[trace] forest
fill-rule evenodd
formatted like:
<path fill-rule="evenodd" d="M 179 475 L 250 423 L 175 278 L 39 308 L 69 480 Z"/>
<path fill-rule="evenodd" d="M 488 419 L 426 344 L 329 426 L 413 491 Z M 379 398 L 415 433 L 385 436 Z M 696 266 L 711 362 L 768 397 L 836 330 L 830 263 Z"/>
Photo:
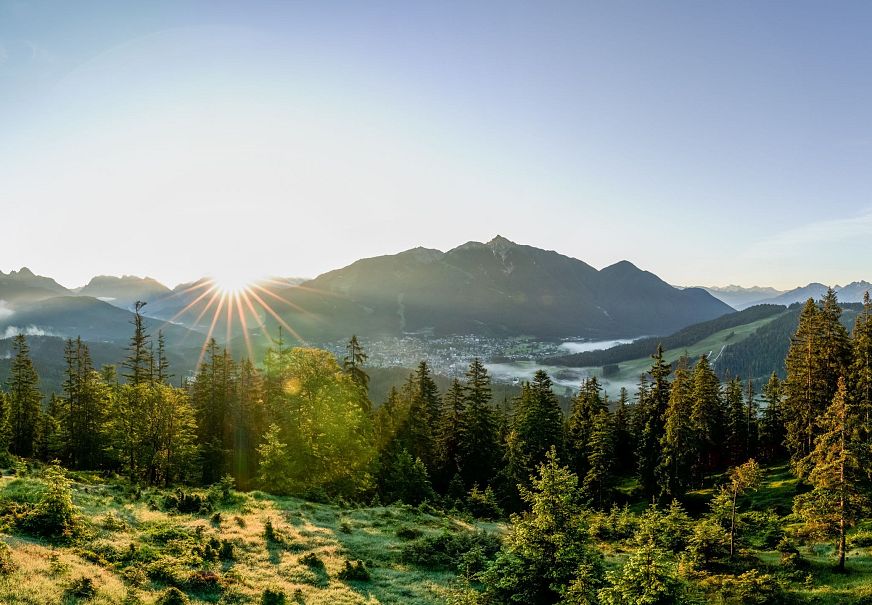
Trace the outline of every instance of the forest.
<path fill-rule="evenodd" d="M 185 381 L 171 375 L 162 333 L 148 334 L 138 305 L 126 358 L 117 366 L 93 367 L 86 344 L 77 338 L 66 341 L 63 392 L 42 394 L 23 334 L 15 337 L 11 371 L 0 400 L 0 449 L 5 470 L 0 496 L 0 528 L 11 537 L 0 551 L 0 595 L 11 603 L 54 602 L 10 587 L 32 543 L 73 553 L 122 578 L 116 592 L 96 590 L 101 581 L 84 574 L 58 593 L 63 602 L 313 602 L 332 600 L 293 586 L 350 586 L 357 597 L 384 602 L 418 602 L 419 597 L 397 593 L 379 600 L 375 581 L 388 571 L 421 581 L 417 573 L 438 572 L 435 587 L 421 602 L 501 604 L 860 603 L 872 598 L 872 586 L 862 579 L 872 566 L 872 520 L 868 517 L 872 477 L 872 303 L 867 296 L 849 331 L 834 291 L 804 304 L 788 346 L 783 380 L 774 373 L 758 394 L 752 381 L 720 380 L 706 356 L 667 363 L 658 344 L 634 394 L 623 388 L 614 400 L 606 396 L 596 378 L 585 380 L 565 414 L 544 370 L 536 373 L 515 398 L 495 401 L 484 362 L 477 360 L 442 394 L 425 359 L 378 406 L 369 400 L 365 347 L 352 335 L 342 360 L 323 350 L 285 346 L 280 335 L 262 360 L 236 360 L 213 340 L 206 344 L 195 377 Z M 260 515 L 257 538 L 274 557 L 276 551 L 302 554 L 296 564 L 311 571 L 278 587 L 242 582 L 232 570 L 248 543 L 228 528 L 227 515 L 236 514 L 236 532 L 245 526 L 245 516 L 266 500 L 300 511 L 343 511 L 330 530 L 340 537 L 367 522 L 370 539 L 377 531 L 376 515 L 406 519 L 387 549 L 394 558 L 379 562 L 377 553 L 326 565 L 316 552 L 302 553 L 303 536 L 295 548 L 277 519 Z M 161 545 L 98 550 L 96 532 L 132 532 L 140 515 L 192 520 Z M 108 490 L 99 522 L 84 512 L 102 489 Z M 364 541 L 330 554 L 355 554 Z M 210 518 L 213 529 L 195 523 Z"/>

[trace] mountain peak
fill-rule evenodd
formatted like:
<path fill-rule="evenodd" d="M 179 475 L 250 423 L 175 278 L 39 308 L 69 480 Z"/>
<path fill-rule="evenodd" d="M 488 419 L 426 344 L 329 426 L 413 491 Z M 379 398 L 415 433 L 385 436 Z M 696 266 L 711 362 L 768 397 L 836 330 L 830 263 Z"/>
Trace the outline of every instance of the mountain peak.
<path fill-rule="evenodd" d="M 33 277 L 36 275 L 27 267 L 22 267 L 17 273 L 18 276 L 23 277 Z M 12 274 L 16 274 L 16 272 L 12 270 Z"/>

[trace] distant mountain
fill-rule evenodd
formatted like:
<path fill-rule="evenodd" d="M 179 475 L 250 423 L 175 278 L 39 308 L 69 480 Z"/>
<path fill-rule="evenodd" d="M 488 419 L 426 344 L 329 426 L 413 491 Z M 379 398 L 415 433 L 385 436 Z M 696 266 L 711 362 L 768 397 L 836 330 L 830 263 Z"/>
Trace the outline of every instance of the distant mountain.
<path fill-rule="evenodd" d="M 121 277 L 113 276 L 96 276 L 85 286 L 78 290 L 78 294 L 97 298 L 120 308 L 129 309 L 138 301 L 153 301 L 165 296 L 171 292 L 169 288 L 152 278 L 147 277 L 143 278 L 126 275 Z"/>
<path fill-rule="evenodd" d="M 0 300 L 9 303 L 14 303 L 34 301 L 71 293 L 69 290 L 50 278 L 36 275 L 29 269 L 25 267 L 18 271 L 12 271 L 8 274 L 0 273 Z"/>
<path fill-rule="evenodd" d="M 58 296 L 22 305 L 17 305 L 11 313 L 0 317 L 0 338 L 8 338 L 19 331 L 34 336 L 55 336 L 65 338 L 81 336 L 83 340 L 94 342 L 110 342 L 126 344 L 132 332 L 133 313 L 113 306 L 105 302 L 87 296 Z M 202 344 L 202 335 L 192 336 L 189 329 L 171 324 L 164 325 L 159 319 L 148 319 L 146 323 L 149 331 L 153 333 L 160 329 L 164 331 L 168 344 L 181 344 L 189 339 L 192 346 Z"/>
<path fill-rule="evenodd" d="M 788 291 L 776 297 L 757 302 L 773 304 L 790 305 L 796 303 L 804 302 L 810 298 L 820 300 L 826 293 L 828 286 L 821 283 L 811 283 L 805 286 Z M 842 286 L 837 285 L 833 287 L 840 302 L 849 303 L 858 303 L 863 301 L 864 294 L 868 291 L 872 294 L 872 284 L 865 281 L 858 281 Z"/>
<path fill-rule="evenodd" d="M 700 287 L 738 311 L 759 303 L 763 300 L 772 299 L 784 293 L 784 291 L 769 287 L 761 287 L 757 286 L 749 287 L 745 287 L 734 285 L 720 287 Z"/>
<path fill-rule="evenodd" d="M 447 252 L 420 247 L 397 254 L 363 259 L 292 288 L 279 288 L 275 294 L 286 302 L 275 306 L 286 322 L 305 337 L 338 338 L 354 333 L 372 335 L 412 332 L 442 334 L 477 334 L 497 336 L 531 335 L 541 337 L 621 337 L 669 333 L 693 323 L 708 320 L 733 311 L 729 306 L 698 288 L 679 290 L 625 260 L 599 271 L 581 261 L 553 252 L 515 243 L 499 236 L 487 243 L 469 242 Z"/>

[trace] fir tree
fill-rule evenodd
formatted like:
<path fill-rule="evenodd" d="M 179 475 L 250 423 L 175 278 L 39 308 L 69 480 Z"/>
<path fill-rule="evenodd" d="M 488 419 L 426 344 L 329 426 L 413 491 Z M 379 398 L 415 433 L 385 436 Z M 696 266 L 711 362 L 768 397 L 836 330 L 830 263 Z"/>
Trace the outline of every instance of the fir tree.
<path fill-rule="evenodd" d="M 596 508 L 603 510 L 611 503 L 614 484 L 615 451 L 616 447 L 614 428 L 611 415 L 607 408 L 599 411 L 593 419 L 590 436 L 587 444 L 588 458 L 587 470 L 582 483 L 582 495 Z"/>
<path fill-rule="evenodd" d="M 559 452 L 563 447 L 563 415 L 557 398 L 552 389 L 553 383 L 545 371 L 540 370 L 535 373 L 533 381 L 525 385 L 517 401 L 512 426 L 513 437 L 509 455 L 515 472 L 514 476 L 517 482 L 528 485 L 530 476 L 544 459 L 547 452 L 553 447 Z"/>
<path fill-rule="evenodd" d="M 346 355 L 343 359 L 343 371 L 347 373 L 355 384 L 359 387 L 366 396 L 361 399 L 361 403 L 365 404 L 364 411 L 368 414 L 371 410 L 371 404 L 368 396 L 369 376 L 363 368 L 368 358 L 356 335 L 353 335 L 346 345 Z"/>
<path fill-rule="evenodd" d="M 727 433 L 726 448 L 730 465 L 737 465 L 744 461 L 747 439 L 747 425 L 745 408 L 741 382 L 737 377 L 727 383 L 724 389 L 723 399 Z"/>
<path fill-rule="evenodd" d="M 475 358 L 470 364 L 466 377 L 464 412 L 462 424 L 459 434 L 460 441 L 458 445 L 460 464 L 460 472 L 467 486 L 478 485 L 486 485 L 496 474 L 498 463 L 502 456 L 498 433 L 497 421 L 491 401 L 490 379 L 484 366 L 479 358 Z"/>
<path fill-rule="evenodd" d="M 762 397 L 765 404 L 760 422 L 760 448 L 765 460 L 769 462 L 780 460 L 786 453 L 784 443 L 785 437 L 784 420 L 782 412 L 782 383 L 774 371 L 762 391 Z"/>
<path fill-rule="evenodd" d="M 684 356 L 678 363 L 671 386 L 669 402 L 665 415 L 665 428 L 661 441 L 662 455 L 658 475 L 661 493 L 674 498 L 682 496 L 691 485 L 693 465 L 699 460 L 700 454 L 697 440 L 692 422 L 693 396 L 693 383 L 691 373 L 687 366 L 688 360 Z"/>
<path fill-rule="evenodd" d="M 588 448 L 595 418 L 607 407 L 601 393 L 602 389 L 596 377 L 591 377 L 583 382 L 578 393 L 574 398 L 567 423 L 566 432 L 567 448 L 571 467 L 580 477 L 584 477 L 589 468 L 589 460 L 590 452 Z"/>
<path fill-rule="evenodd" d="M 439 421 L 436 439 L 436 448 L 439 458 L 439 478 L 443 484 L 451 478 L 456 476 L 460 468 L 460 454 L 461 432 L 466 411 L 463 385 L 458 379 L 454 379 L 449 389 L 443 397 L 442 411 Z"/>
<path fill-rule="evenodd" d="M 652 496 L 658 493 L 657 470 L 661 462 L 660 439 L 664 432 L 665 413 L 669 403 L 669 382 L 668 377 L 671 372 L 671 366 L 664 359 L 663 346 L 659 344 L 652 358 L 653 362 L 650 370 L 651 382 L 644 390 L 640 389 L 637 412 L 640 417 L 640 425 L 638 437 L 637 464 L 640 485 L 645 494 Z"/>
<path fill-rule="evenodd" d="M 703 354 L 695 365 L 693 373 L 693 382 L 691 420 L 691 425 L 696 435 L 698 458 L 693 470 L 694 482 L 699 483 L 705 475 L 718 469 L 724 461 L 724 437 L 725 431 L 720 389 L 720 382 L 712 369 L 707 356 Z"/>
<path fill-rule="evenodd" d="M 9 406 L 9 422 L 11 431 L 10 452 L 16 455 L 26 457 L 32 456 L 40 414 L 42 396 L 38 388 L 38 376 L 30 357 L 28 344 L 24 335 L 19 333 L 13 338 L 12 353 L 12 362 L 7 382 Z"/>
<path fill-rule="evenodd" d="M 134 318 L 131 322 L 135 328 L 128 347 L 128 355 L 122 365 L 127 370 L 124 376 L 129 384 L 137 385 L 149 382 L 153 379 L 152 371 L 154 366 L 150 345 L 150 337 L 147 332 L 141 310 L 147 303 L 140 301 L 136 301 Z"/>
<path fill-rule="evenodd" d="M 802 462 L 804 473 L 813 487 L 812 491 L 797 497 L 794 503 L 795 512 L 803 519 L 811 532 L 824 537 L 833 537 L 836 542 L 838 569 L 844 572 L 845 564 L 847 531 L 857 520 L 861 513 L 869 507 L 863 486 L 865 475 L 859 441 L 856 430 L 857 420 L 856 410 L 850 403 L 845 379 L 840 377 L 837 384 L 837 390 L 830 405 L 817 423 L 817 437 L 814 448 Z"/>

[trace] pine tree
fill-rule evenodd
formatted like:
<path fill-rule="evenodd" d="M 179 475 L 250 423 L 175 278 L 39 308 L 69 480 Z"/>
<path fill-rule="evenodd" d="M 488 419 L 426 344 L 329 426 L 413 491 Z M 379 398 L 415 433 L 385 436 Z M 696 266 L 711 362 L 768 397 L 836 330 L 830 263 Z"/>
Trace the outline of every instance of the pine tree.
<path fill-rule="evenodd" d="M 722 410 L 720 382 L 710 365 L 707 355 L 702 355 L 694 366 L 691 417 L 691 425 L 696 434 L 698 458 L 693 470 L 694 482 L 698 484 L 706 474 L 715 471 L 725 462 L 724 447 L 725 420 Z"/>
<path fill-rule="evenodd" d="M 443 397 L 442 411 L 439 422 L 436 438 L 436 450 L 439 456 L 439 472 L 438 477 L 439 481 L 442 485 L 458 474 L 460 467 L 460 445 L 462 441 L 460 433 L 463 426 L 463 420 L 466 413 L 464 391 L 463 385 L 458 379 L 454 379 L 449 389 Z"/>
<path fill-rule="evenodd" d="M 594 418 L 587 446 L 588 456 L 587 470 L 582 483 L 582 495 L 597 508 L 603 511 L 611 503 L 614 484 L 615 450 L 616 446 L 614 428 L 611 415 L 607 408 L 599 411 Z"/>
<path fill-rule="evenodd" d="M 9 450 L 11 442 L 10 407 L 9 397 L 0 390 L 0 462 L 4 463 L 8 463 L 9 454 Z"/>
<path fill-rule="evenodd" d="M 518 470 L 516 478 L 520 483 L 527 484 L 530 476 L 544 459 L 548 451 L 554 446 L 559 453 L 563 448 L 563 415 L 557 398 L 552 389 L 553 384 L 546 372 L 538 369 L 532 382 L 526 385 L 518 399 L 512 424 L 512 430 L 516 437 L 513 442 L 514 446 L 508 454 L 516 461 L 515 466 Z"/>
<path fill-rule="evenodd" d="M 63 385 L 63 405 L 58 416 L 63 444 L 64 459 L 74 468 L 96 468 L 101 465 L 103 457 L 106 415 L 109 405 L 110 390 L 103 380 L 101 375 L 94 370 L 88 347 L 80 338 L 68 340 L 65 347 L 65 379 Z"/>
<path fill-rule="evenodd" d="M 745 435 L 746 439 L 744 459 L 749 459 L 754 458 L 757 454 L 759 441 L 758 420 L 759 406 L 756 400 L 754 388 L 752 380 L 750 378 L 746 381 L 745 398 L 745 414 L 746 424 Z"/>
<path fill-rule="evenodd" d="M 762 395 L 765 405 L 760 423 L 760 447 L 764 460 L 771 462 L 779 460 L 786 454 L 784 443 L 785 437 L 784 419 L 782 412 L 782 383 L 774 371 L 762 391 Z"/>
<path fill-rule="evenodd" d="M 13 454 L 24 457 L 32 457 L 41 407 L 42 396 L 38 388 L 39 379 L 30 357 L 28 344 L 24 335 L 19 333 L 13 338 L 12 353 L 12 362 L 7 382 L 9 406 L 9 420 L 11 432 L 10 450 Z"/>
<path fill-rule="evenodd" d="M 134 318 L 131 322 L 135 328 L 127 350 L 129 354 L 122 365 L 127 371 L 124 376 L 129 384 L 136 385 L 143 384 L 151 381 L 153 377 L 152 372 L 154 364 L 150 346 L 150 337 L 147 332 L 141 310 L 147 303 L 140 301 L 136 301 Z"/>
<path fill-rule="evenodd" d="M 728 487 L 731 505 L 730 506 L 730 557 L 734 555 L 735 548 L 737 501 L 738 496 L 749 490 L 756 490 L 762 479 L 762 471 L 757 463 L 754 459 L 750 459 L 742 464 L 731 469 L 728 474 L 730 482 Z"/>
<path fill-rule="evenodd" d="M 169 372 L 169 361 L 167 357 L 165 339 L 163 331 L 159 329 L 158 334 L 158 341 L 157 356 L 154 363 L 154 378 L 156 382 L 168 385 L 173 376 Z"/>
<path fill-rule="evenodd" d="M 860 421 L 858 429 L 860 433 L 861 442 L 872 452 L 872 443 L 872 302 L 868 291 L 864 295 L 863 308 L 856 318 L 852 333 L 852 359 L 849 386 L 849 393 L 856 408 Z"/>
<path fill-rule="evenodd" d="M 560 467 L 556 448 L 551 448 L 539 468 L 531 488 L 522 490 L 522 495 L 529 508 L 525 513 L 512 516 L 512 524 L 501 551 L 494 562 L 483 575 L 486 602 L 503 605 L 518 603 L 541 605 L 563 602 L 583 602 L 560 600 L 571 592 L 594 592 L 602 582 L 602 562 L 590 546 L 578 484 L 578 478 L 566 467 Z"/>
<path fill-rule="evenodd" d="M 678 363 L 671 386 L 669 402 L 665 415 L 665 429 L 661 440 L 662 456 L 658 474 L 659 485 L 662 495 L 674 498 L 682 496 L 692 484 L 692 468 L 700 458 L 699 443 L 692 424 L 693 394 L 693 382 L 687 358 L 683 357 Z"/>
<path fill-rule="evenodd" d="M 458 445 L 461 475 L 467 487 L 486 485 L 496 474 L 498 463 L 502 456 L 498 433 L 497 421 L 491 401 L 490 379 L 484 366 L 478 357 L 471 362 L 466 375 L 464 413 L 459 434 L 460 441 Z"/>
<path fill-rule="evenodd" d="M 838 377 L 846 373 L 849 362 L 850 349 L 847 332 L 839 320 L 841 310 L 838 306 L 835 294 L 831 288 L 818 306 L 809 298 L 801 312 L 797 330 L 791 341 L 786 360 L 787 377 L 784 384 L 785 399 L 783 409 L 786 428 L 786 443 L 795 469 L 803 468 L 801 461 L 813 450 L 817 433 L 816 420 L 828 406 L 836 391 Z"/>
<path fill-rule="evenodd" d="M 632 428 L 632 417 L 633 411 L 629 401 L 629 395 L 627 389 L 622 387 L 616 404 L 613 421 L 614 429 L 614 443 L 618 445 L 615 452 L 615 473 L 619 475 L 627 474 L 635 468 L 634 463 L 635 446 Z"/>
<path fill-rule="evenodd" d="M 573 400 L 566 428 L 566 437 L 570 466 L 580 477 L 584 477 L 589 468 L 589 460 L 590 453 L 588 447 L 595 418 L 607 407 L 601 393 L 602 389 L 596 377 L 592 377 L 583 382 L 579 391 Z"/>
<path fill-rule="evenodd" d="M 653 497 L 658 493 L 657 470 L 661 462 L 660 439 L 665 429 L 665 413 L 668 406 L 670 392 L 668 376 L 671 372 L 671 366 L 664 359 L 663 345 L 658 345 L 656 352 L 652 357 L 653 362 L 650 370 L 651 382 L 644 389 L 640 389 L 637 412 L 640 417 L 638 438 L 637 463 L 639 482 L 644 493 Z"/>
<path fill-rule="evenodd" d="M 857 410 L 850 404 L 845 378 L 839 378 L 835 395 L 830 405 L 817 423 L 817 437 L 814 448 L 802 462 L 803 469 L 813 487 L 812 491 L 797 497 L 794 503 L 795 512 L 804 520 L 808 529 L 819 535 L 835 538 L 837 550 L 838 570 L 845 571 L 846 533 L 868 506 L 863 483 L 865 477 L 864 460 L 856 430 L 858 421 Z"/>
<path fill-rule="evenodd" d="M 745 451 L 747 440 L 747 425 L 745 408 L 741 382 L 737 377 L 727 383 L 724 389 L 723 398 L 727 437 L 726 442 L 726 450 L 729 457 L 729 464 L 734 466 L 742 463 L 745 459 Z"/>
<path fill-rule="evenodd" d="M 371 405 L 368 394 L 369 376 L 363 368 L 368 358 L 356 335 L 353 335 L 346 345 L 346 355 L 343 359 L 343 371 L 347 373 L 355 384 L 359 387 L 366 396 L 361 398 L 361 402 L 365 405 L 364 411 L 368 414 L 371 410 Z"/>

